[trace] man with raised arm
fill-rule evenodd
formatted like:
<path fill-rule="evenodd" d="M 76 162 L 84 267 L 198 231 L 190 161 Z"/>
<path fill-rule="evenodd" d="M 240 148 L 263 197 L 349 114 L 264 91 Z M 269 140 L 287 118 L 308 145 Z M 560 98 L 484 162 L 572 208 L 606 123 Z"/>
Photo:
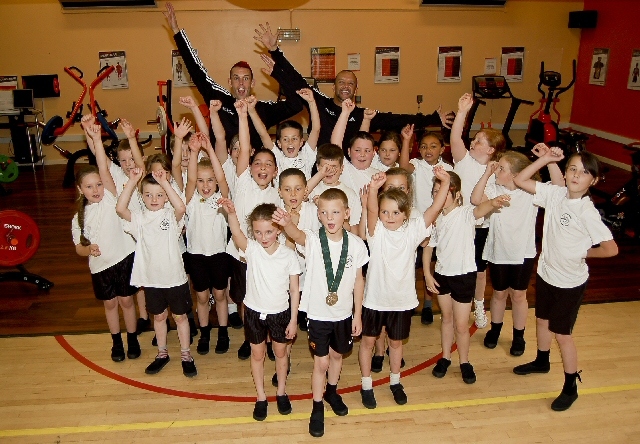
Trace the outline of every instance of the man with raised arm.
<path fill-rule="evenodd" d="M 208 74 L 205 68 L 187 37 L 186 32 L 179 28 L 175 11 L 172 4 L 168 2 L 164 14 L 173 33 L 178 49 L 191 78 L 207 105 L 212 100 L 218 100 L 222 102 L 222 106 L 219 112 L 219 116 L 225 130 L 227 145 L 238 132 L 238 117 L 234 103 L 251 95 L 251 89 L 256 85 L 251 68 L 247 62 L 239 61 L 231 68 L 228 81 L 229 90 L 215 82 Z M 304 108 L 301 100 L 288 100 L 279 102 L 267 101 L 259 101 L 256 105 L 256 110 L 264 124 L 268 128 L 299 113 Z M 287 80 L 282 86 L 287 98 L 297 97 L 295 90 L 287 88 L 296 84 L 287 78 L 286 74 L 281 74 L 277 77 Z M 258 134 L 250 121 L 251 145 L 256 148 L 263 146 Z M 276 47 L 275 51 L 270 54 L 277 60 L 286 60 L 283 54 Z M 272 73 L 267 69 L 262 69 L 267 75 Z M 214 141 L 214 135 L 210 130 L 210 138 Z M 309 87 L 304 82 L 304 88 Z"/>
<path fill-rule="evenodd" d="M 321 123 L 319 145 L 330 142 L 331 134 L 341 112 L 342 102 L 347 99 L 354 101 L 357 90 L 357 77 L 352 71 L 344 70 L 337 73 L 334 85 L 334 97 L 329 97 L 320 92 L 317 88 L 313 89 L 320 116 Z M 256 29 L 256 40 L 263 43 L 270 53 L 272 61 L 265 55 L 260 56 L 269 68 L 265 72 L 272 71 L 271 76 L 280 83 L 289 102 L 295 100 L 306 106 L 300 99 L 292 94 L 287 94 L 288 90 L 295 91 L 302 88 L 308 88 L 307 82 L 287 60 L 277 46 L 277 35 L 273 34 L 268 23 L 260 26 L 260 30 Z M 378 130 L 394 130 L 399 133 L 404 126 L 411 123 L 417 128 L 423 128 L 433 125 L 450 127 L 454 117 L 453 113 L 443 113 L 440 107 L 430 115 L 414 114 L 399 114 L 378 112 L 371 122 L 370 131 L 374 132 Z M 343 140 L 343 148 L 346 154 L 352 137 L 359 131 L 364 115 L 365 108 L 355 107 L 349 119 Z"/>

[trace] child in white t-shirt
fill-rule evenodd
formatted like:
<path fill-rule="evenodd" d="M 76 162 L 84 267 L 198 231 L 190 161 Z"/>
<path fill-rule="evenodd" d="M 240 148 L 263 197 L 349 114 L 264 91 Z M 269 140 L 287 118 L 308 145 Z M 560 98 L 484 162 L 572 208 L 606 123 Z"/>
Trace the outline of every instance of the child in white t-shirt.
<path fill-rule="evenodd" d="M 455 336 L 463 381 L 468 384 L 476 382 L 476 376 L 468 358 L 470 337 L 468 323 L 472 300 L 474 295 L 476 278 L 476 266 L 474 258 L 474 246 L 473 241 L 476 224 L 489 213 L 506 205 L 509 200 L 509 195 L 502 195 L 476 206 L 462 204 L 460 176 L 453 172 L 447 172 L 451 178 L 448 186 L 442 183 L 436 178 L 432 192 L 437 194 L 441 187 L 449 188 L 442 213 L 438 216 L 429 244 L 425 249 L 427 256 L 431 257 L 433 248 L 436 247 L 437 259 L 434 274 L 428 266 L 424 268 L 426 286 L 428 290 L 437 295 L 439 305 L 441 309 L 441 337 L 443 357 L 438 360 L 431 374 L 439 378 L 444 377 L 451 362 L 451 349 Z"/>
<path fill-rule="evenodd" d="M 375 154 L 373 137 L 367 132 L 359 131 L 349 142 L 349 148 L 348 153 L 350 160 L 345 160 L 344 165 L 344 169 L 339 180 L 357 193 L 368 184 L 372 176 L 381 171 L 371 166 Z M 331 143 L 341 147 L 350 114 L 355 108 L 355 103 L 350 99 L 345 99 L 342 103 L 342 111 L 333 130 L 331 138 Z"/>
<path fill-rule="evenodd" d="M 534 264 L 536 254 L 535 229 L 538 207 L 533 204 L 533 196 L 525 191 L 517 187 L 513 179 L 521 171 L 532 163 L 524 154 L 514 151 L 507 151 L 500 158 L 499 162 L 491 161 L 475 187 L 471 196 L 471 203 L 476 205 L 502 194 L 508 194 L 511 198 L 508 206 L 490 215 L 489 231 L 482 258 L 488 261 L 491 267 L 491 278 L 493 290 L 491 301 L 491 327 L 484 339 L 484 346 L 493 350 L 497 345 L 503 323 L 507 297 L 511 298 L 513 325 L 513 339 L 509 354 L 520 357 L 525 351 L 524 333 L 528 309 L 526 294 Z M 564 183 L 561 172 L 556 163 L 550 163 L 548 168 L 554 184 Z M 491 184 L 486 183 L 491 175 L 495 175 L 495 182 Z M 540 149 L 536 146 L 535 153 L 542 155 Z"/>
<path fill-rule="evenodd" d="M 397 404 L 406 404 L 407 398 L 400 380 L 400 372 L 402 356 L 402 342 L 408 338 L 414 308 L 419 304 L 415 287 L 415 262 L 416 248 L 431 234 L 431 225 L 438 215 L 447 197 L 449 176 L 442 168 L 438 168 L 433 172 L 443 185 L 440 191 L 434 198 L 434 204 L 424 213 L 422 218 L 411 218 L 412 200 L 407 193 L 398 188 L 391 188 L 379 194 L 378 190 L 384 186 L 387 179 L 385 173 L 379 173 L 373 176 L 369 186 L 367 209 L 367 236 L 371 257 L 368 270 L 363 307 L 363 328 L 359 354 L 360 367 L 362 375 L 361 397 L 364 406 L 371 409 L 376 407 L 371 371 L 372 349 L 384 326 L 389 340 L 390 372 L 390 389 Z"/>
<path fill-rule="evenodd" d="M 261 137 L 264 147 L 273 151 L 276 157 L 278 170 L 283 171 L 289 168 L 296 168 L 303 172 L 308 181 L 311 177 L 311 173 L 316 157 L 317 142 L 320 134 L 320 119 L 313 93 L 310 89 L 301 89 L 296 92 L 308 103 L 312 129 L 305 143 L 303 136 L 303 129 L 301 124 L 293 120 L 287 120 L 278 124 L 276 132 L 276 143 L 275 146 L 268 131 L 255 109 L 257 101 L 254 96 L 247 97 L 246 101 L 249 106 L 249 115 L 257 131 Z"/>
<path fill-rule="evenodd" d="M 371 164 L 372 167 L 381 171 L 386 172 L 389 168 L 400 167 L 399 162 L 402 143 L 400 136 L 396 131 L 391 130 L 382 132 L 377 143 L 377 149 Z M 360 131 L 369 132 L 371 121 L 377 113 L 375 109 L 364 109 L 363 120 L 360 127 Z"/>
<path fill-rule="evenodd" d="M 567 410 L 578 397 L 576 379 L 580 379 L 578 369 L 576 346 L 571 335 L 589 276 L 586 258 L 602 258 L 614 256 L 618 253 L 617 245 L 589 196 L 589 188 L 597 183 L 599 176 L 598 160 L 593 154 L 583 151 L 572 155 L 567 161 L 565 169 L 565 187 L 537 182 L 531 178 L 543 166 L 563 159 L 562 150 L 551 149 L 517 175 L 514 180 L 519 187 L 534 195 L 534 204 L 545 208 L 543 229 L 542 248 L 538 261 L 536 287 L 536 316 L 537 356 L 534 361 L 515 367 L 513 371 L 520 376 L 535 373 L 548 373 L 550 369 L 549 353 L 553 334 L 560 348 L 565 376 L 565 380 L 561 394 L 551 403 L 551 408 L 556 411 Z"/>
<path fill-rule="evenodd" d="M 245 308 L 245 336 L 251 344 L 251 369 L 257 393 L 257 398 L 252 417 L 259 421 L 266 419 L 268 405 L 264 385 L 264 364 L 267 336 L 271 335 L 276 362 L 276 372 L 278 376 L 278 384 L 276 399 L 279 413 L 285 415 L 291 413 L 292 409 L 286 390 L 286 381 L 288 366 L 288 359 L 286 346 L 297 334 L 297 313 L 300 300 L 299 285 L 299 275 L 301 270 L 296 254 L 292 249 L 277 240 L 282 230 L 272 222 L 272 217 L 277 207 L 273 204 L 260 204 L 253 209 L 247 219 L 251 236 L 247 238 L 240 226 L 233 203 L 230 199 L 221 198 L 219 202 L 228 214 L 229 224 L 235 244 L 242 251 L 247 263 L 247 293 L 244 300 Z"/>
<path fill-rule="evenodd" d="M 115 211 L 116 199 L 116 186 L 109 172 L 108 159 L 102 145 L 100 125 L 86 123 L 84 127 L 95 148 L 96 160 L 99 168 L 88 166 L 76 174 L 76 184 L 80 195 L 78 201 L 78 211 L 72 221 L 72 233 L 77 255 L 88 257 L 94 292 L 97 299 L 103 301 L 107 322 L 112 338 L 111 359 L 117 363 L 125 360 L 125 352 L 120 330 L 118 307 L 121 306 L 127 332 L 127 358 L 132 359 L 138 358 L 141 352 L 136 332 L 136 313 L 132 295 L 137 292 L 137 288 L 130 284 L 135 242 L 123 229 L 120 220 Z"/>
<path fill-rule="evenodd" d="M 227 299 L 225 290 L 228 283 L 230 258 L 226 251 L 227 222 L 223 211 L 217 201 L 222 197 L 228 197 L 228 188 L 222 168 L 215 154 L 208 137 L 203 133 L 196 133 L 191 138 L 189 145 L 190 151 L 187 180 L 185 191 L 186 201 L 186 217 L 187 253 L 185 259 L 188 263 L 191 281 L 197 297 L 197 314 L 201 332 L 196 351 L 203 356 L 209 352 L 209 347 L 211 327 L 209 323 L 209 302 L 210 292 L 214 294 L 216 312 L 219 324 L 217 343 L 215 349 L 217 354 L 225 353 L 229 348 Z M 209 157 L 198 161 L 198 154 L 201 149 L 205 150 Z"/>
<path fill-rule="evenodd" d="M 280 200 L 277 189 L 273 184 L 278 172 L 275 156 L 271 150 L 265 149 L 257 149 L 251 157 L 251 152 L 248 118 L 248 104 L 244 101 L 240 100 L 234 103 L 239 116 L 239 136 L 240 150 L 236 166 L 236 174 L 234 204 L 242 232 L 248 237 L 248 230 L 247 217 L 257 205 L 264 203 L 279 204 Z M 233 239 L 229 241 L 226 251 L 234 258 L 231 262 L 231 273 L 230 296 L 240 309 L 245 296 L 246 288 L 247 265 L 238 253 L 238 248 Z M 250 342 L 246 338 L 238 351 L 238 359 L 248 359 L 251 355 Z"/>
<path fill-rule="evenodd" d="M 147 310 L 154 315 L 154 328 L 157 341 L 158 353 L 155 359 L 144 371 L 148 374 L 157 374 L 170 360 L 167 348 L 167 308 L 170 308 L 176 323 L 180 343 L 183 374 L 189 378 L 197 375 L 195 364 L 190 352 L 190 331 L 187 314 L 192 304 L 191 295 L 179 245 L 179 240 L 182 236 L 186 207 L 182 199 L 168 181 L 166 171 L 161 169 L 145 176 L 140 186 L 145 208 L 144 212 L 130 211 L 128 205 L 138 181 L 143 175 L 143 170 L 135 168 L 131 172 L 130 179 L 119 198 L 116 207 L 117 214 L 125 221 L 125 229 L 137 240 L 131 281 L 131 285 L 144 286 Z"/>
<path fill-rule="evenodd" d="M 318 214 L 322 227 L 318 233 L 311 230 L 300 231 L 291 221 L 291 216 L 280 208 L 274 213 L 273 221 L 284 227 L 287 236 L 294 240 L 305 256 L 306 262 L 306 274 L 300 308 L 307 313 L 309 342 L 314 358 L 314 366 L 312 378 L 313 405 L 309 427 L 310 434 L 315 437 L 323 436 L 324 430 L 324 408 L 323 399 L 327 401 L 336 415 L 341 416 L 348 414 L 348 409 L 337 392 L 337 386 L 341 371 L 343 355 L 351 350 L 353 342 L 352 336 L 358 336 L 362 329 L 361 316 L 364 282 L 362 266 L 368 262 L 368 255 L 363 240 L 342 227 L 349 217 L 348 201 L 343 191 L 333 188 L 323 192 L 317 200 Z"/>
<path fill-rule="evenodd" d="M 470 197 L 474 187 L 484 172 L 489 161 L 496 159 L 506 149 L 506 140 L 500 131 L 489 128 L 478 131 L 471 143 L 468 151 L 462 138 L 462 134 L 467 115 L 473 104 L 473 97 L 468 93 L 459 98 L 458 111 L 451 130 L 451 151 L 454 162 L 454 170 L 462 181 L 461 194 L 464 206 L 470 204 Z M 482 259 L 482 254 L 488 233 L 489 221 L 485 220 L 481 227 L 477 227 L 474 240 L 475 250 L 475 258 L 477 270 L 476 288 L 474 297 L 475 307 L 474 313 L 476 326 L 480 328 L 486 327 L 488 321 L 484 306 L 484 295 L 486 284 L 486 273 L 487 261 Z M 492 183 L 495 179 L 491 176 L 488 183 Z"/>

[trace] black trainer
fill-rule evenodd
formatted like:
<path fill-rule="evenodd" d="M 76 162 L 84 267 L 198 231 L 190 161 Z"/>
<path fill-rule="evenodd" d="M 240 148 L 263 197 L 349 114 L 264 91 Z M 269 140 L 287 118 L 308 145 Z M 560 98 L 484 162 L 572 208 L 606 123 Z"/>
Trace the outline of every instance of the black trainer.
<path fill-rule="evenodd" d="M 268 406 L 268 402 L 269 401 L 266 400 L 262 401 L 256 401 L 255 406 L 253 412 L 253 418 L 258 421 L 262 421 L 266 419 L 267 417 Z"/>
<path fill-rule="evenodd" d="M 243 328 L 243 323 L 241 318 L 238 312 L 234 313 L 230 313 L 228 317 L 228 321 L 230 326 L 235 329 L 239 329 Z"/>
<path fill-rule="evenodd" d="M 220 337 L 219 335 L 215 348 L 215 353 L 218 354 L 222 354 L 226 353 L 229 349 L 230 345 L 230 339 L 227 335 L 227 337 Z"/>
<path fill-rule="evenodd" d="M 403 405 L 407 403 L 408 399 L 403 387 L 402 384 L 398 383 L 399 384 L 390 385 L 390 389 L 393 395 L 394 399 L 395 402 L 399 405 Z"/>
<path fill-rule="evenodd" d="M 321 400 L 317 404 L 314 400 L 314 407 L 311 413 L 309 425 L 309 432 L 311 436 L 316 437 L 322 437 L 324 433 L 324 406 Z M 316 409 L 316 404 L 319 406 Z"/>
<path fill-rule="evenodd" d="M 242 360 L 246 360 L 250 358 L 251 354 L 251 349 L 249 341 L 245 340 L 239 349 L 237 353 L 238 358 Z"/>
<path fill-rule="evenodd" d="M 513 356 L 520 356 L 524 354 L 525 349 L 526 345 L 526 341 L 521 337 L 514 337 L 512 341 L 512 344 L 510 350 L 510 354 Z"/>
<path fill-rule="evenodd" d="M 559 396 L 553 401 L 551 405 L 551 409 L 555 411 L 564 411 L 570 408 L 572 404 L 578 399 L 578 394 L 576 390 L 576 393 L 571 395 L 564 392 L 561 392 Z"/>
<path fill-rule="evenodd" d="M 267 350 L 267 356 L 270 361 L 275 361 L 275 355 L 273 351 L 272 342 L 267 342 L 266 346 Z"/>
<path fill-rule="evenodd" d="M 151 364 L 149 364 L 145 370 L 145 373 L 151 375 L 159 373 L 170 360 L 170 358 L 168 355 L 164 357 L 159 357 L 157 356 Z"/>
<path fill-rule="evenodd" d="M 432 375 L 438 378 L 443 378 L 446 374 L 449 367 L 451 363 L 451 361 L 445 358 L 440 358 L 437 362 L 433 370 L 432 371 Z"/>
<path fill-rule="evenodd" d="M 343 401 L 341 396 L 338 393 L 328 394 L 325 392 L 323 399 L 329 404 L 333 411 L 337 416 L 346 416 L 348 413 L 348 408 Z"/>
<path fill-rule="evenodd" d="M 460 367 L 463 381 L 467 384 L 472 384 L 476 382 L 476 376 L 473 367 L 470 363 L 464 363 L 459 365 L 461 366 Z"/>
<path fill-rule="evenodd" d="M 128 338 L 127 343 L 128 344 L 127 353 L 127 359 L 137 359 L 141 354 L 141 350 L 140 345 L 137 339 L 137 334 L 127 334 Z"/>
<path fill-rule="evenodd" d="M 363 405 L 368 409 L 374 409 L 377 407 L 377 403 L 375 398 L 373 389 L 363 390 L 362 388 L 360 391 L 362 402 Z"/>
<path fill-rule="evenodd" d="M 121 362 L 125 360 L 125 352 L 123 343 L 118 343 L 120 344 L 114 344 L 111 349 L 111 359 L 115 362 Z"/>
<path fill-rule="evenodd" d="M 541 364 L 536 361 L 533 361 L 528 363 L 517 366 L 513 369 L 513 372 L 518 375 L 527 375 L 533 373 L 548 373 L 550 370 L 550 363 Z"/>
<path fill-rule="evenodd" d="M 371 365 L 371 371 L 377 373 L 381 372 L 383 368 L 384 356 L 380 356 L 374 355 L 372 356 Z"/>
<path fill-rule="evenodd" d="M 271 381 L 273 386 L 277 388 L 278 386 L 278 382 L 277 371 L 273 376 Z M 291 369 L 291 365 L 290 356 L 289 358 L 289 362 L 287 372 L 287 377 L 290 373 Z"/>
<path fill-rule="evenodd" d="M 150 319 L 139 318 L 137 321 L 137 325 L 136 330 L 137 335 L 140 335 L 141 333 L 149 330 L 151 326 L 151 322 Z"/>
<path fill-rule="evenodd" d="M 423 308 L 421 312 L 421 324 L 425 325 L 429 325 L 433 323 L 433 314 L 432 307 L 423 307 Z"/>
<path fill-rule="evenodd" d="M 152 339 L 151 344 L 153 347 L 157 347 L 157 338 L 155 334 L 154 337 Z"/>
<path fill-rule="evenodd" d="M 183 374 L 188 377 L 193 377 L 197 376 L 197 370 L 195 365 L 195 361 L 192 359 L 188 361 L 182 361 Z"/>
<path fill-rule="evenodd" d="M 291 403 L 287 394 L 281 396 L 277 395 L 276 394 L 276 399 L 278 412 L 282 415 L 287 415 L 291 413 L 292 411 L 292 407 Z"/>
<path fill-rule="evenodd" d="M 487 348 L 491 349 L 495 349 L 498 343 L 498 341 L 500 333 L 491 329 L 486 333 L 484 340 L 484 346 Z"/>
<path fill-rule="evenodd" d="M 205 355 L 209 353 L 210 349 L 210 336 L 201 334 L 201 335 L 198 341 L 197 348 L 197 353 L 201 355 Z"/>
<path fill-rule="evenodd" d="M 404 358 L 402 358 L 401 361 L 401 368 L 404 368 L 406 364 Z M 386 351 L 386 355 L 389 356 L 389 348 L 387 347 Z"/>

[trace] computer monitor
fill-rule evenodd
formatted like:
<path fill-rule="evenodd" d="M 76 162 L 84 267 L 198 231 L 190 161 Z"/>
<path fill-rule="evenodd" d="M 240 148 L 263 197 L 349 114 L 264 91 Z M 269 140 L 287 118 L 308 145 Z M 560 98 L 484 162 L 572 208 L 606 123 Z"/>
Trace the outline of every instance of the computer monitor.
<path fill-rule="evenodd" d="M 12 91 L 13 95 L 13 107 L 16 109 L 34 109 L 34 94 L 32 89 L 15 89 Z"/>

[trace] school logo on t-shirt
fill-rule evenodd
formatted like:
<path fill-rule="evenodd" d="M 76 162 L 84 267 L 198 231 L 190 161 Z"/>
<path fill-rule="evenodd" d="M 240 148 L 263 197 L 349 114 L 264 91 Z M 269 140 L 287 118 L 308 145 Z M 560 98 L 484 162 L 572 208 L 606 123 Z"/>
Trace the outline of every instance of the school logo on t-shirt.
<path fill-rule="evenodd" d="M 560 221 L 561 225 L 566 226 L 568 226 L 570 222 L 571 218 L 571 216 L 569 213 L 565 213 L 560 217 Z"/>
<path fill-rule="evenodd" d="M 350 268 L 352 267 L 353 259 L 352 255 L 348 255 L 346 260 L 345 267 L 346 268 Z"/>
<path fill-rule="evenodd" d="M 305 165 L 303 160 L 299 158 L 295 158 L 293 162 L 292 163 L 292 167 L 298 169 L 300 169 L 304 167 Z"/>
<path fill-rule="evenodd" d="M 168 219 L 163 219 L 160 223 L 160 229 L 164 231 L 167 231 L 169 228 L 170 224 Z"/>

